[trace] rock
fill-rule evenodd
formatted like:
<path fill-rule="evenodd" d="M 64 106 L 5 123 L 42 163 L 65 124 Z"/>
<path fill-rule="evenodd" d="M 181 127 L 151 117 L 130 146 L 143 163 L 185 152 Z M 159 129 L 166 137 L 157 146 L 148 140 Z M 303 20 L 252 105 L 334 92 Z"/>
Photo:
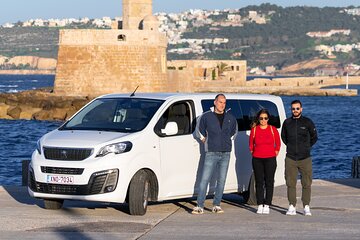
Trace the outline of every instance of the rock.
<path fill-rule="evenodd" d="M 16 106 L 19 101 L 18 100 L 17 96 L 14 94 L 8 94 L 6 100 L 5 99 L 5 104 L 12 106 Z"/>
<path fill-rule="evenodd" d="M 19 119 L 21 112 L 21 108 L 18 106 L 14 106 L 16 107 L 10 107 L 7 111 L 7 115 L 11 116 L 14 119 Z"/>
<path fill-rule="evenodd" d="M 67 111 L 67 115 L 65 120 L 67 120 L 73 116 L 80 108 L 73 108 L 75 107 L 68 109 Z"/>
<path fill-rule="evenodd" d="M 53 121 L 54 120 L 62 120 L 62 121 L 66 119 L 67 115 L 67 113 L 68 109 L 64 108 L 55 108 L 51 110 L 52 114 Z"/>
<path fill-rule="evenodd" d="M 3 119 L 12 119 L 7 113 L 7 112 L 9 108 L 9 106 L 4 103 L 0 103 L 0 118 Z"/>
<path fill-rule="evenodd" d="M 75 99 L 72 101 L 72 105 L 75 109 L 79 109 L 83 107 L 83 106 L 89 102 L 89 99 L 83 98 L 79 99 Z"/>
<path fill-rule="evenodd" d="M 59 108 L 67 108 L 72 107 L 72 100 L 70 99 L 59 98 L 56 100 L 54 100 L 54 107 Z"/>
<path fill-rule="evenodd" d="M 42 110 L 38 112 L 36 112 L 36 113 L 32 115 L 32 119 L 37 120 L 52 120 L 52 115 L 50 111 L 48 110 Z"/>
<path fill-rule="evenodd" d="M 34 114 L 42 110 L 42 108 L 34 108 L 33 106 L 25 105 L 20 105 L 21 110 L 22 110 L 20 114 L 19 119 L 32 119 L 33 114 Z"/>

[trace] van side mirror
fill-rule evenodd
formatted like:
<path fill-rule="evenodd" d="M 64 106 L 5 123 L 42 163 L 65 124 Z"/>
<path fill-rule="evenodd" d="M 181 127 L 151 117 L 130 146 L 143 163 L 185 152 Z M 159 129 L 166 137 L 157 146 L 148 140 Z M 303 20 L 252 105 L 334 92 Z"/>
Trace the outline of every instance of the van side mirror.
<path fill-rule="evenodd" d="M 161 133 L 167 135 L 165 136 L 174 135 L 178 133 L 178 126 L 176 122 L 168 122 L 165 127 L 164 129 L 161 129 Z"/>

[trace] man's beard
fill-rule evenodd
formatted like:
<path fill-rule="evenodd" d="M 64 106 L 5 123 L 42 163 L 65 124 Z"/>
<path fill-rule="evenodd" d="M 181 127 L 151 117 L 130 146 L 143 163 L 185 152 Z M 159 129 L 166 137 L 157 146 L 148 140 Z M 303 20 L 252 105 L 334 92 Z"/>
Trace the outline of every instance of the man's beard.
<path fill-rule="evenodd" d="M 298 113 L 293 113 L 293 117 L 297 118 L 298 117 L 301 115 L 301 112 L 296 112 Z"/>

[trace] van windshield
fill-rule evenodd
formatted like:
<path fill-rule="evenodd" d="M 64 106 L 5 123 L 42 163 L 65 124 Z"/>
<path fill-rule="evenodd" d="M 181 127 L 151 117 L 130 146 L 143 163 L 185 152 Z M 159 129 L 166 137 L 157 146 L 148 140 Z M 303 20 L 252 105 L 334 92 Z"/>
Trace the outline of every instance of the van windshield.
<path fill-rule="evenodd" d="M 140 131 L 145 128 L 155 113 L 164 101 L 160 100 L 136 98 L 102 98 L 95 100 L 79 112 L 70 120 L 63 125 L 59 130 L 88 130 L 105 131 L 128 132 L 135 132 Z"/>

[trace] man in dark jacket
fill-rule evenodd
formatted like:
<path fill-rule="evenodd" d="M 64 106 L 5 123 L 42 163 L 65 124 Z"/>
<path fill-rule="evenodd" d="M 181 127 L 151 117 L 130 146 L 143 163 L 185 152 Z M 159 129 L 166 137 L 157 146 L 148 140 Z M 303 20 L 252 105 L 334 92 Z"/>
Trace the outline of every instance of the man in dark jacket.
<path fill-rule="evenodd" d="M 287 148 L 287 152 L 285 162 L 285 176 L 287 188 L 287 193 L 289 204 L 289 208 L 286 215 L 296 215 L 296 186 L 298 174 L 300 171 L 302 188 L 302 200 L 304 208 L 304 215 L 311 216 L 311 212 L 309 207 L 311 195 L 312 173 L 312 161 L 310 153 L 311 147 L 317 142 L 317 132 L 314 124 L 309 118 L 302 116 L 302 103 L 298 100 L 294 100 L 291 104 L 292 117 L 285 120 L 282 127 L 281 137 Z"/>
<path fill-rule="evenodd" d="M 230 113 L 225 111 L 226 103 L 226 97 L 222 94 L 218 94 L 215 98 L 213 111 L 207 111 L 201 116 L 197 130 L 198 137 L 205 145 L 205 159 L 201 178 L 199 186 L 199 190 L 197 200 L 197 205 L 192 212 L 194 214 L 202 214 L 203 212 L 204 204 L 206 196 L 207 186 L 215 169 L 217 172 L 217 180 L 212 212 L 217 213 L 224 213 L 220 206 L 225 184 L 230 158 L 230 153 L 232 149 L 232 140 L 237 132 L 237 122 L 234 116 Z"/>

